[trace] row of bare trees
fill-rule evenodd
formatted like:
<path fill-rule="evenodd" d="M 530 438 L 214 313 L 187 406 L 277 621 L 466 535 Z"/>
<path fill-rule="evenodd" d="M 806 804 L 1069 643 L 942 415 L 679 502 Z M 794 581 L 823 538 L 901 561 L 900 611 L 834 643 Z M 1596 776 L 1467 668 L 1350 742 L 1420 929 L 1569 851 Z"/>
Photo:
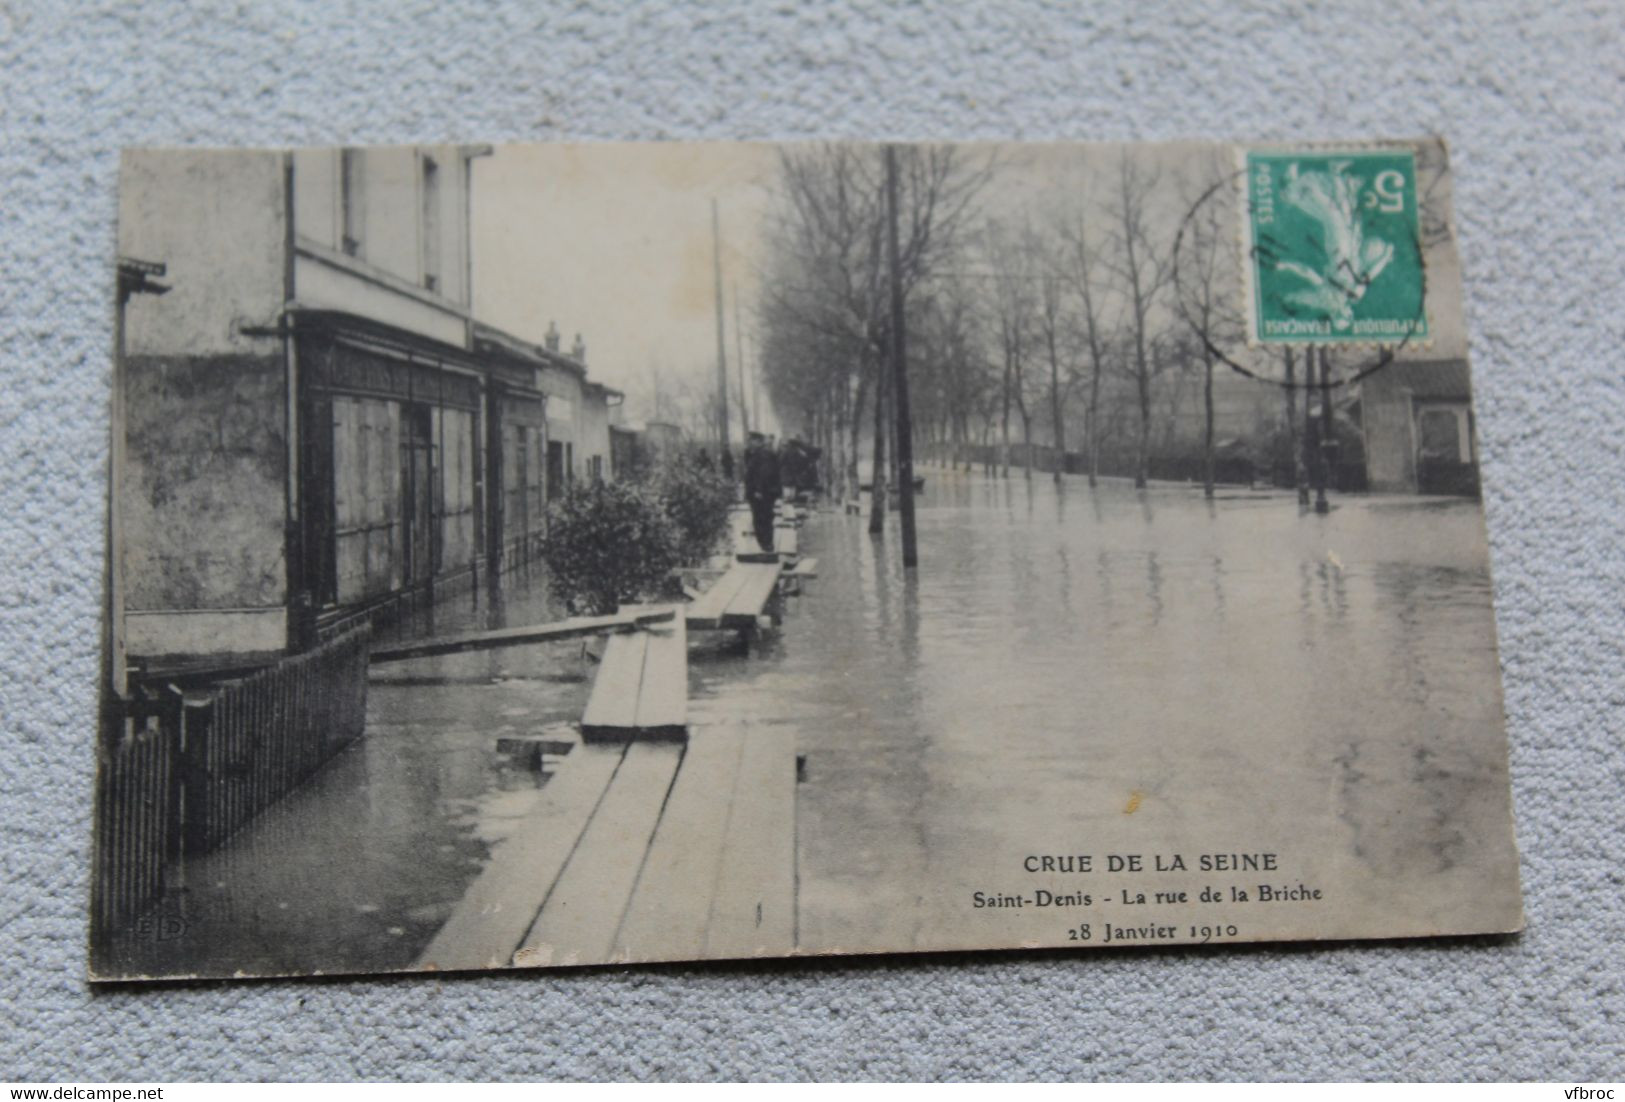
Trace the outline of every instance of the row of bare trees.
<path fill-rule="evenodd" d="M 1035 427 L 1042 426 L 1057 481 L 1069 446 L 1079 438 L 1092 482 L 1099 476 L 1103 444 L 1130 449 L 1135 483 L 1145 485 L 1156 431 L 1172 432 L 1172 415 L 1198 379 L 1204 391 L 1206 482 L 1213 484 L 1215 350 L 1238 339 L 1237 272 L 1233 190 L 1217 161 L 1174 171 L 1124 152 L 1076 173 L 1084 185 L 1043 201 L 1012 201 L 1009 178 L 1036 176 L 991 154 L 940 145 L 908 147 L 902 154 L 902 272 L 905 291 L 916 436 L 940 458 L 958 459 L 976 445 L 1008 476 L 1014 443 L 1030 479 Z M 828 483 L 843 497 L 857 492 L 861 444 L 872 450 L 876 482 L 886 479 L 887 331 L 880 151 L 845 143 L 782 151 L 758 321 L 763 382 L 779 416 L 824 448 Z"/>
<path fill-rule="evenodd" d="M 826 482 L 842 496 L 857 496 L 860 442 L 867 427 L 873 452 L 872 476 L 879 486 L 886 480 L 890 395 L 886 367 L 891 338 L 884 180 L 880 148 L 832 143 L 814 148 L 785 149 L 780 155 L 778 201 L 768 228 L 769 253 L 758 317 L 763 383 L 782 421 L 798 424 L 824 452 Z M 899 158 L 898 201 L 899 218 L 898 267 L 904 298 L 911 310 L 922 309 L 938 297 L 925 288 L 958 257 L 979 196 L 992 176 L 993 163 L 966 157 L 953 146 L 908 147 Z M 937 350 L 917 347 L 911 379 L 925 379 L 939 371 Z"/>
<path fill-rule="evenodd" d="M 1226 151 L 1209 147 L 965 147 L 926 145 L 903 150 L 901 257 L 915 444 L 940 463 L 980 463 L 1006 478 L 1015 464 L 1029 480 L 1044 465 L 1059 483 L 1069 463 L 1095 483 L 1103 473 L 1127 474 L 1144 487 L 1157 458 L 1191 474 L 1196 459 L 1208 496 L 1213 494 L 1221 454 L 1267 465 L 1305 489 L 1308 472 L 1323 486 L 1328 476 L 1320 439 L 1333 443 L 1350 428 L 1334 424 L 1338 404 L 1350 405 L 1357 381 L 1392 360 L 1399 348 L 1251 349 L 1246 342 L 1237 168 Z M 761 383 L 782 424 L 824 449 L 825 481 L 841 497 L 857 495 L 861 452 L 868 452 L 877 485 L 888 480 L 887 308 L 881 149 L 829 143 L 781 149 L 756 321 Z M 1423 144 L 1417 151 L 1422 249 L 1448 236 L 1443 149 Z"/>

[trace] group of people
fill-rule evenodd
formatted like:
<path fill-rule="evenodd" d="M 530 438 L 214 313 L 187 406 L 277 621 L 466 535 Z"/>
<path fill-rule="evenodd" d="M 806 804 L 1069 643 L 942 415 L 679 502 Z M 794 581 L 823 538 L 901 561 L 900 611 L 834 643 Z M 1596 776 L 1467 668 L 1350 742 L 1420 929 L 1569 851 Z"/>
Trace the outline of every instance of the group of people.
<path fill-rule="evenodd" d="M 754 531 L 763 550 L 771 552 L 774 548 L 774 528 L 778 501 L 788 493 L 792 496 L 816 494 L 820 487 L 818 462 L 822 451 L 793 437 L 780 445 L 772 435 L 752 431 L 747 434 L 747 442 L 743 460 L 745 497 L 751 511 Z"/>

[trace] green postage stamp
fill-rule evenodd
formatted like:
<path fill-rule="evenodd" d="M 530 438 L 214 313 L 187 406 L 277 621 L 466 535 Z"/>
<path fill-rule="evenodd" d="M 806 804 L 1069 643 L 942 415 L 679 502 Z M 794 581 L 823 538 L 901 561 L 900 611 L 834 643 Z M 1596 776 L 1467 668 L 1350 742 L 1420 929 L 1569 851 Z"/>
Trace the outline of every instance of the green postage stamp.
<path fill-rule="evenodd" d="M 1387 150 L 1245 152 L 1244 267 L 1250 300 L 1249 336 L 1252 343 L 1401 343 L 1421 340 L 1428 335 L 1415 158 L 1410 150 Z"/>

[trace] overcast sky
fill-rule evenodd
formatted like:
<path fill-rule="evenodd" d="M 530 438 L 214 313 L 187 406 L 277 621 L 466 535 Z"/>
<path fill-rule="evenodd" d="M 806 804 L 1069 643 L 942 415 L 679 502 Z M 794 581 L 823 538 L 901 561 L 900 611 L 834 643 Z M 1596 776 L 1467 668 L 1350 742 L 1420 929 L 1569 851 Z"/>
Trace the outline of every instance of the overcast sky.
<path fill-rule="evenodd" d="M 742 301 L 748 360 L 754 358 L 749 340 L 764 238 L 762 230 L 777 172 L 776 146 L 750 143 L 602 143 L 499 146 L 491 156 L 475 160 L 472 204 L 475 316 L 526 339 L 541 342 L 554 321 L 567 349 L 578 331 L 587 343 L 589 375 L 630 393 L 632 417 L 646 417 L 656 369 L 667 392 L 684 381 L 693 388 L 714 386 L 716 350 L 710 201 L 719 202 L 729 381 L 737 386 L 734 296 Z M 1013 220 L 1080 203 L 1103 222 L 1123 149 L 1163 181 L 1148 210 L 1155 234 L 1171 242 L 1195 182 L 1236 163 L 1235 147 L 1205 143 L 1121 146 L 1044 144 L 965 147 L 973 159 L 997 152 L 999 169 L 981 201 L 982 212 Z M 1437 354 L 1460 354 L 1463 338 L 1454 248 L 1431 250 L 1427 259 L 1433 291 L 1429 304 Z M 971 255 L 962 261 L 974 271 L 987 265 Z M 1227 219 L 1237 218 L 1232 196 Z"/>
<path fill-rule="evenodd" d="M 566 349 L 579 331 L 587 345 L 590 376 L 640 395 L 650 391 L 650 369 L 659 368 L 668 386 L 681 376 L 699 384 L 714 379 L 716 350 L 711 201 L 718 201 L 730 379 L 737 380 L 734 293 L 743 300 L 746 331 L 756 294 L 757 247 L 776 156 L 771 145 L 727 143 L 610 143 L 506 146 L 474 162 L 474 292 L 476 316 L 521 337 L 541 343 L 551 322 L 556 322 Z"/>

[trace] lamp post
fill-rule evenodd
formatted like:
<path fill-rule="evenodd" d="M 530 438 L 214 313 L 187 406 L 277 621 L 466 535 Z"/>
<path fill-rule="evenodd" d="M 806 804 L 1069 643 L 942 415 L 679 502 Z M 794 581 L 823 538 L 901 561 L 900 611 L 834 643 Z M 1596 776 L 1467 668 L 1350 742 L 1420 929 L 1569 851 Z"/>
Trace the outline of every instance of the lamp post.
<path fill-rule="evenodd" d="M 1328 489 L 1331 483 L 1336 466 L 1338 447 L 1334 431 L 1329 350 L 1322 346 L 1319 351 L 1322 406 L 1321 410 L 1320 455 L 1321 476 L 1317 490 L 1315 509 L 1318 514 L 1329 513 Z"/>
<path fill-rule="evenodd" d="M 726 367 L 723 291 L 720 257 L 720 235 L 718 205 L 714 198 L 711 204 L 712 211 L 716 324 L 717 336 L 718 403 L 720 461 L 720 470 L 731 481 L 734 471 L 730 442 L 728 403 L 728 383 Z"/>

